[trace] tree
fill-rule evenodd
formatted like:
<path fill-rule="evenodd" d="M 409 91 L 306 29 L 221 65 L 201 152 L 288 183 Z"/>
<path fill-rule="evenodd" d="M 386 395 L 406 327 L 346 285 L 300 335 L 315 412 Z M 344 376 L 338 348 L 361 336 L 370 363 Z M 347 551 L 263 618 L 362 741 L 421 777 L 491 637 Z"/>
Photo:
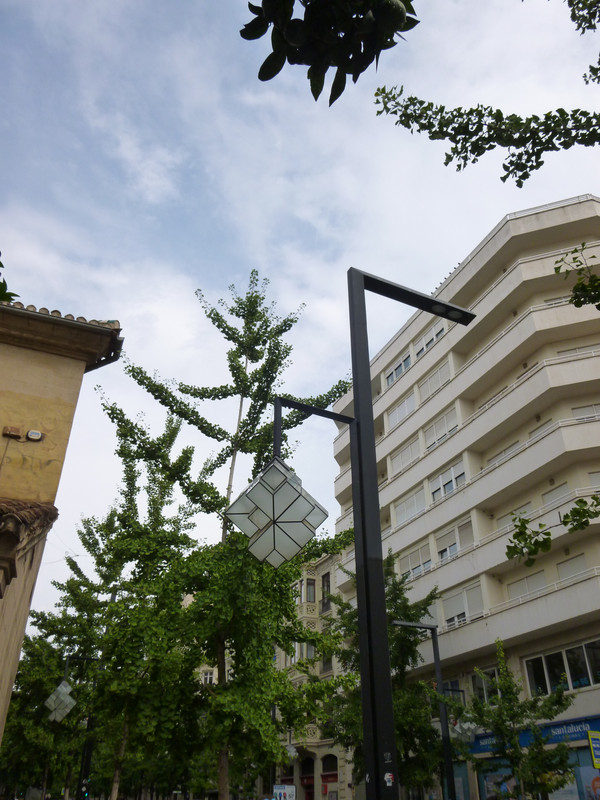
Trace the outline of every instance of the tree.
<path fill-rule="evenodd" d="M 189 536 L 191 507 L 188 503 L 171 510 L 174 485 L 150 465 L 143 471 L 138 468 L 127 443 L 120 439 L 118 451 L 122 461 L 124 477 L 119 500 L 103 520 L 85 519 L 79 532 L 80 543 L 93 561 L 93 574 L 87 574 L 72 556 L 67 559 L 72 575 L 57 586 L 62 592 L 57 612 L 32 613 L 33 620 L 39 631 L 76 665 L 90 695 L 86 748 L 94 748 L 93 783 L 95 788 L 115 800 L 123 777 L 130 786 L 137 769 L 147 770 L 147 780 L 157 768 L 174 781 L 163 788 L 168 791 L 185 778 L 183 763 L 196 737 L 201 698 L 198 690 L 196 670 L 203 657 L 203 645 L 194 637 L 193 620 L 182 601 L 186 591 L 183 579 L 185 556 L 196 544 Z M 165 431 L 158 439 L 165 455 L 173 448 L 180 425 L 168 419 Z"/>
<path fill-rule="evenodd" d="M 73 768 L 78 762 L 82 744 L 81 723 L 87 709 L 87 692 L 76 691 L 77 704 L 61 722 L 51 721 L 49 710 L 44 703 L 64 678 L 64 655 L 56 645 L 47 641 L 43 635 L 25 636 L 19 668 L 16 678 L 0 754 L 0 785 L 5 787 L 5 794 L 15 797 L 29 786 L 39 786 L 45 796 L 46 790 L 56 796 L 64 786 L 68 787 Z"/>
<path fill-rule="evenodd" d="M 307 75 L 313 97 L 317 100 L 322 91 L 327 71 L 331 67 L 336 69 L 329 98 L 330 106 L 344 92 L 348 74 L 355 83 L 360 76 L 373 62 L 377 63 L 382 51 L 396 45 L 395 36 L 409 31 L 418 24 L 411 0 L 297 0 L 263 0 L 262 5 L 247 4 L 254 17 L 240 32 L 243 39 L 252 40 L 262 37 L 271 29 L 271 52 L 260 68 L 258 76 L 261 81 L 270 80 L 282 70 L 286 62 L 308 66 Z M 293 18 L 294 10 L 300 10 L 300 16 Z"/>
<path fill-rule="evenodd" d="M 421 681 L 409 680 L 409 671 L 417 666 L 422 659 L 417 648 L 426 635 L 423 630 L 393 625 L 395 620 L 420 623 L 429 616 L 429 610 L 437 595 L 435 590 L 417 602 L 409 602 L 406 580 L 395 573 L 394 565 L 398 555 L 389 554 L 384 560 L 384 570 L 394 709 L 398 754 L 399 784 L 405 787 L 430 787 L 442 760 L 442 748 L 440 736 L 432 724 L 433 710 L 436 706 L 432 687 Z M 339 635 L 342 641 L 335 654 L 348 679 L 352 681 L 350 688 L 344 693 L 332 694 L 327 705 L 329 718 L 323 728 L 324 736 L 333 738 L 340 746 L 353 751 L 353 761 L 356 781 L 364 778 L 363 739 L 359 667 L 358 615 L 356 606 L 337 595 L 331 597 L 338 613 L 331 620 L 331 629 Z"/>
<path fill-rule="evenodd" d="M 539 726 L 540 722 L 550 721 L 570 706 L 574 698 L 566 695 L 563 688 L 559 687 L 548 696 L 537 695 L 530 698 L 522 698 L 522 683 L 515 677 L 507 663 L 502 642 L 496 640 L 497 663 L 497 678 L 491 678 L 487 672 L 475 671 L 488 686 L 488 702 L 474 696 L 462 712 L 462 718 L 478 726 L 493 737 L 492 753 L 501 761 L 490 764 L 488 759 L 475 758 L 466 748 L 464 753 L 479 773 L 497 772 L 499 768 L 508 772 L 502 775 L 502 796 L 523 800 L 560 789 L 572 780 L 573 773 L 569 763 L 569 750 L 564 741 L 551 748 L 546 747 L 546 740 Z M 512 789 L 510 778 L 514 778 L 515 785 Z"/>
<path fill-rule="evenodd" d="M 179 488 L 196 513 L 216 515 L 221 521 L 221 543 L 192 551 L 185 563 L 186 590 L 192 599 L 187 610 L 194 622 L 195 637 L 202 643 L 204 664 L 218 673 L 216 683 L 202 686 L 203 709 L 200 733 L 204 750 L 203 758 L 213 764 L 212 775 L 217 776 L 220 800 L 229 798 L 230 771 L 237 768 L 236 781 L 249 780 L 269 761 L 281 761 L 285 754 L 280 741 L 280 730 L 294 729 L 300 733 L 309 718 L 318 712 L 318 693 L 326 691 L 318 681 L 307 681 L 298 688 L 273 664 L 273 647 L 291 653 L 296 642 L 309 641 L 318 649 L 327 645 L 322 636 L 298 623 L 292 583 L 299 578 L 303 560 L 341 549 L 349 540 L 347 535 L 317 542 L 297 558 L 275 571 L 248 553 L 246 537 L 232 530 L 222 514 L 230 503 L 235 466 L 241 453 L 253 459 L 252 475 L 256 475 L 272 457 L 273 425 L 266 417 L 292 349 L 282 338 L 297 321 L 298 313 L 279 318 L 265 299 L 266 282 L 260 285 L 257 272 L 252 270 L 246 295 L 240 295 L 231 286 L 232 300 L 212 308 L 199 293 L 204 312 L 230 345 L 227 356 L 231 382 L 218 386 L 198 386 L 160 381 L 135 365 L 127 365 L 127 373 L 183 424 L 209 441 L 216 450 L 196 471 L 192 446 L 185 447 L 175 458 L 140 424 L 132 420 L 115 404 L 105 401 L 106 412 L 116 424 L 120 440 L 126 442 L 133 456 Z M 208 403 L 228 401 L 234 422 L 230 429 L 209 421 L 205 409 Z M 342 380 L 320 396 L 302 399 L 311 405 L 325 408 L 348 389 Z M 284 454 L 287 448 L 287 432 L 306 417 L 295 410 L 283 419 Z M 220 489 L 218 470 L 228 466 L 227 489 Z M 275 720 L 271 712 L 274 706 L 279 710 Z"/>

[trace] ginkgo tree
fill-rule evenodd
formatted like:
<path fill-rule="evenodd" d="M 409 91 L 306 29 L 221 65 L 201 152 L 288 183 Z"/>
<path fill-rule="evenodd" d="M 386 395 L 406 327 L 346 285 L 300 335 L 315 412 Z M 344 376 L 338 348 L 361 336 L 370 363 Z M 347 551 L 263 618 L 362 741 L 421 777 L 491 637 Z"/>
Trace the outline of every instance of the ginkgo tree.
<path fill-rule="evenodd" d="M 186 560 L 186 588 L 191 600 L 188 610 L 198 640 L 204 647 L 204 664 L 216 670 L 216 682 L 204 686 L 202 724 L 205 761 L 211 761 L 221 800 L 228 799 L 231 769 L 237 783 L 255 778 L 255 771 L 268 762 L 284 758 L 279 731 L 291 729 L 301 733 L 307 719 L 318 715 L 318 695 L 328 690 L 317 680 L 308 679 L 298 688 L 286 673 L 277 670 L 273 657 L 275 647 L 291 654 L 296 642 L 310 641 L 318 654 L 330 639 L 300 624 L 297 618 L 293 582 L 299 579 L 304 561 L 348 545 L 352 534 L 318 541 L 276 572 L 268 565 L 257 562 L 247 549 L 248 541 L 243 534 L 233 531 L 222 514 L 230 503 L 235 470 L 241 456 L 251 457 L 250 478 L 256 475 L 272 457 L 273 437 L 272 404 L 275 394 L 281 392 L 282 374 L 289 361 L 291 346 L 283 339 L 299 318 L 296 312 L 280 318 L 266 299 L 266 281 L 261 283 L 256 271 L 251 272 L 247 292 L 240 294 L 231 286 L 232 299 L 212 306 L 198 293 L 205 315 L 230 345 L 226 356 L 230 381 L 217 386 L 198 386 L 161 380 L 130 363 L 126 369 L 129 375 L 183 425 L 186 436 L 196 435 L 214 451 L 197 467 L 191 444 L 172 457 L 138 421 L 130 419 L 116 403 L 105 402 L 106 411 L 117 427 L 120 440 L 126 442 L 135 458 L 158 472 L 178 487 L 197 515 L 211 515 L 221 520 L 221 543 L 194 550 Z M 321 394 L 298 400 L 324 409 L 348 389 L 347 381 L 339 381 Z M 231 427 L 210 421 L 206 408 L 226 400 L 231 413 Z M 287 433 L 306 418 L 302 412 L 291 411 L 282 421 L 285 456 Z"/>

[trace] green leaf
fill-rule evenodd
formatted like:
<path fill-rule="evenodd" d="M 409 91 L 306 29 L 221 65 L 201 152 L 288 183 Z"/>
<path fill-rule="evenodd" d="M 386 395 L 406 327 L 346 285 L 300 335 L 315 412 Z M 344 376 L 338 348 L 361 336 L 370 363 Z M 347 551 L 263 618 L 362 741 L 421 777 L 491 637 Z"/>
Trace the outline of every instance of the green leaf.
<path fill-rule="evenodd" d="M 339 66 L 333 81 L 329 99 L 329 107 L 340 97 L 344 90 L 346 85 L 346 72 Z"/>
<path fill-rule="evenodd" d="M 269 54 L 259 69 L 258 76 L 261 81 L 266 81 L 270 80 L 278 74 L 285 64 L 286 60 L 285 52 L 278 51 Z"/>
<path fill-rule="evenodd" d="M 260 38 L 267 33 L 269 27 L 269 23 L 261 17 L 257 17 L 246 24 L 240 31 L 240 36 L 247 40 L 255 40 Z"/>

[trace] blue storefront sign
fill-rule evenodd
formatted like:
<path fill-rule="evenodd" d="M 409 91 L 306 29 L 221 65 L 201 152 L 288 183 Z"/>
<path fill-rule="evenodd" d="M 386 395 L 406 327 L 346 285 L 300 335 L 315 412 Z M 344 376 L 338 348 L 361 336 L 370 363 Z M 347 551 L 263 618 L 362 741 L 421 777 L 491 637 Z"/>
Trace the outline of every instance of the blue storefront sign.
<path fill-rule="evenodd" d="M 548 744 L 554 744 L 560 742 L 580 740 L 587 740 L 589 732 L 600 731 L 600 715 L 589 718 L 581 718 L 552 723 L 540 726 L 541 731 Z M 472 753 L 477 754 L 493 753 L 494 749 L 495 738 L 490 732 L 477 735 L 470 748 Z M 527 747 L 531 742 L 533 737 L 530 730 L 524 730 L 519 735 L 519 742 L 521 746 Z"/>

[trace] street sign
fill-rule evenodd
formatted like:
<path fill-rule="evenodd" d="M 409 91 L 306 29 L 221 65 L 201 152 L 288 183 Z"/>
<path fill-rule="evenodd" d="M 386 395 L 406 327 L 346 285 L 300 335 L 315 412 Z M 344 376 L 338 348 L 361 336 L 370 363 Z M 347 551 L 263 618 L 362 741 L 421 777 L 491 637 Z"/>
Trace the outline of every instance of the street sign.
<path fill-rule="evenodd" d="M 296 789 L 295 785 L 273 785 L 273 796 L 274 800 L 296 800 Z"/>
<path fill-rule="evenodd" d="M 588 731 L 588 736 L 590 747 L 591 755 L 594 768 L 600 768 L 600 732 L 596 731 Z"/>

